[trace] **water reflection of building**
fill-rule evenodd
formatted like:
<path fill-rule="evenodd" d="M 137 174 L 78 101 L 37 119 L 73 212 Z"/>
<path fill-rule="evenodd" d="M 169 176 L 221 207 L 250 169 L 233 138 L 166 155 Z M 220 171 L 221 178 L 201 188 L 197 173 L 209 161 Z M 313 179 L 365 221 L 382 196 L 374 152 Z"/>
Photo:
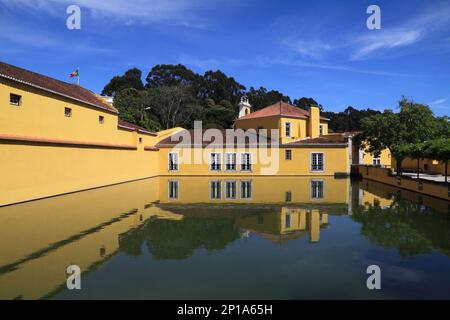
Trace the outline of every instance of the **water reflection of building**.
<path fill-rule="evenodd" d="M 171 177 L 144 180 L 0 208 L 0 295 L 0 299 L 11 299 L 15 298 L 32 299 L 48 297 L 65 288 L 66 279 L 65 268 L 71 264 L 79 265 L 83 273 L 97 269 L 120 250 L 133 247 L 127 239 L 144 239 L 147 229 L 160 236 L 151 238 L 156 242 L 151 248 L 162 260 L 176 256 L 185 257 L 198 246 L 221 250 L 225 244 L 240 238 L 248 228 L 266 238 L 281 237 L 284 242 L 307 234 L 312 242 L 319 241 L 320 228 L 327 224 L 327 207 L 333 207 L 336 213 L 345 213 L 347 209 L 349 180 L 345 179 L 298 177 L 259 177 L 247 179 L 215 179 L 192 177 L 175 178 Z M 196 209 L 192 217 L 184 207 L 176 208 L 169 207 L 195 203 L 202 204 L 204 215 Z M 230 209 L 244 214 L 228 214 L 222 205 L 228 203 L 245 205 L 245 210 Z M 174 235 L 195 239 L 184 243 L 184 254 L 174 252 L 179 246 Z M 170 181 L 177 181 L 177 186 L 178 200 L 170 199 Z M 225 233 L 221 239 L 224 243 L 217 244 L 217 232 Z M 265 221 L 262 226 L 257 222 L 261 213 Z M 184 226 L 182 234 L 177 234 L 179 226 Z M 203 240 L 196 242 L 203 231 Z M 234 187 L 228 183 L 235 180 Z M 226 197 L 226 187 L 230 197 Z"/>
<path fill-rule="evenodd" d="M 300 203 L 323 204 L 341 204 L 348 205 L 350 180 L 346 179 L 336 179 L 332 177 L 300 177 L 296 176 L 276 177 L 254 177 L 244 178 L 236 177 L 216 178 L 193 176 L 189 177 L 159 177 L 160 203 L 177 203 L 181 204 L 192 203 L 207 203 L 211 204 L 238 203 Z"/>
<path fill-rule="evenodd" d="M 83 273 L 97 268 L 119 250 L 119 236 L 133 228 L 136 228 L 151 217 L 170 219 L 178 219 L 182 217 L 153 206 L 158 197 L 158 184 L 156 179 L 151 179 L 36 201 L 0 208 L 0 299 L 12 299 L 16 298 L 35 299 L 47 296 L 65 286 L 66 278 L 65 270 L 68 265 L 73 264 L 79 265 Z"/>
<path fill-rule="evenodd" d="M 369 180 L 363 180 L 353 184 L 350 190 L 352 190 L 352 201 L 350 201 L 351 205 L 356 209 L 361 206 L 367 209 L 372 206 L 387 208 L 393 205 L 397 200 L 402 199 L 409 201 L 425 208 L 428 207 L 441 212 L 446 212 L 450 213 L 450 205 L 448 201 L 443 200 L 403 189 L 397 188 L 393 186 Z"/>
<path fill-rule="evenodd" d="M 320 229 L 328 226 L 328 212 L 322 211 L 315 209 L 282 207 L 278 214 L 272 215 L 257 214 L 255 215 L 246 215 L 238 218 L 237 222 L 241 227 L 256 233 L 268 240 L 282 244 L 295 239 L 308 235 L 311 243 L 319 242 L 320 236 Z"/>

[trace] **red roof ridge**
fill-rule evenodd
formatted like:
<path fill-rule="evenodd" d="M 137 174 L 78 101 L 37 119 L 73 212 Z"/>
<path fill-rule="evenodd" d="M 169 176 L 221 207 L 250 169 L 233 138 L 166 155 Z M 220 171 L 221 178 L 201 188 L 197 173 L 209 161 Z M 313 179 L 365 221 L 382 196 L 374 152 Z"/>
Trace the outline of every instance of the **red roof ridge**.
<path fill-rule="evenodd" d="M 278 116 L 292 117 L 306 119 L 310 117 L 309 111 L 302 109 L 291 104 L 283 101 L 278 102 L 273 104 L 265 107 L 254 112 L 252 112 L 240 118 L 235 119 L 235 121 L 250 119 L 261 118 L 265 117 Z M 321 116 L 320 119 L 323 120 L 330 120 Z"/>
<path fill-rule="evenodd" d="M 119 112 L 112 106 L 103 101 L 95 95 L 95 93 L 85 88 L 75 84 L 69 83 L 44 75 L 31 71 L 0 61 L 0 77 L 2 77 L 17 82 L 67 98 L 107 111 L 112 112 L 117 114 Z"/>

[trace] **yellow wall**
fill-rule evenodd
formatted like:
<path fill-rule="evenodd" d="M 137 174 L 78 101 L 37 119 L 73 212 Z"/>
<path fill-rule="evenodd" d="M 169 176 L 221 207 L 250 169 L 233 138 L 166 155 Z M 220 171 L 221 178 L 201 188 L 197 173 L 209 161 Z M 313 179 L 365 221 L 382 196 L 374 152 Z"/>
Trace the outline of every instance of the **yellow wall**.
<path fill-rule="evenodd" d="M 240 175 L 244 176 L 277 174 L 282 175 L 313 175 L 322 176 L 333 175 L 336 173 L 348 173 L 350 168 L 348 156 L 348 147 L 333 148 L 319 147 L 295 148 L 288 148 L 286 147 L 260 150 L 256 148 L 252 148 L 248 150 L 242 148 L 232 149 L 181 148 L 177 149 L 167 148 L 161 148 L 159 154 L 159 175 L 206 175 L 211 176 L 230 175 Z M 324 172 L 312 172 L 310 169 L 310 160 L 312 152 L 319 152 L 324 153 Z M 252 172 L 241 172 L 239 162 L 241 152 L 251 152 L 254 163 Z M 222 171 L 218 172 L 210 171 L 209 160 L 209 153 L 216 152 L 222 153 Z M 227 152 L 236 152 L 238 164 L 236 172 L 226 172 L 224 154 Z M 180 161 L 178 172 L 169 172 L 168 167 L 168 154 L 171 152 L 178 152 Z M 292 160 L 285 160 L 285 150 L 291 150 L 292 154 Z M 203 159 L 201 164 L 196 164 L 195 158 Z M 260 152 L 267 157 L 258 156 Z M 184 164 L 182 161 L 189 162 Z"/>
<path fill-rule="evenodd" d="M 422 180 L 419 183 L 416 179 L 401 177 L 394 176 L 390 174 L 390 169 L 368 166 L 359 166 L 358 170 L 360 174 L 363 178 L 380 182 L 400 188 L 421 193 L 441 199 L 448 200 L 449 198 L 448 188 L 445 184 Z"/>
<path fill-rule="evenodd" d="M 109 259 L 119 248 L 120 235 L 140 225 L 151 216 L 162 219 L 181 219 L 182 216 L 169 212 L 152 205 L 158 198 L 158 177 L 135 182 L 31 202 L 0 208 L 0 232 L 3 241 L 0 242 L 0 266 L 15 265 L 8 271 L 0 274 L 0 299 L 11 299 L 19 297 L 26 299 L 39 299 L 65 285 L 67 277 L 65 271 L 68 265 L 73 264 L 80 266 L 82 273 L 86 272 Z"/>
<path fill-rule="evenodd" d="M 59 144 L 39 143 L 28 143 L 0 140 L 0 168 L 1 172 L 0 187 L 0 206 L 39 198 L 153 176 L 158 175 L 158 151 L 144 151 L 144 146 L 153 146 L 157 141 L 157 137 L 132 131 L 118 129 L 118 118 L 116 114 L 99 110 L 50 94 L 2 79 L 0 83 L 0 135 L 31 138 L 39 141 L 46 140 L 64 142 Z M 9 104 L 9 93 L 22 95 L 21 105 L 17 107 Z M 112 145 L 125 145 L 132 150 L 90 146 L 97 143 Z M 72 108 L 72 117 L 64 117 L 64 107 Z M 82 143 L 86 146 L 67 145 L 67 142 Z M 99 124 L 98 115 L 104 116 L 104 124 Z"/>
<path fill-rule="evenodd" d="M 390 167 L 392 159 L 391 158 L 391 154 L 389 149 L 384 149 L 383 151 L 382 149 L 380 156 L 379 155 L 380 161 L 380 165 Z M 373 165 L 373 160 L 375 157 L 371 154 L 365 151 L 363 153 L 363 159 L 362 157 L 363 163 L 360 164 L 369 165 Z"/>
<path fill-rule="evenodd" d="M 347 204 L 349 200 L 349 179 L 336 179 L 332 177 L 257 177 L 257 176 L 245 178 L 240 176 L 230 177 L 212 177 L 192 176 L 188 177 L 178 176 L 172 177 L 159 177 L 159 199 L 162 204 L 169 203 L 181 203 L 185 204 L 190 203 L 238 203 L 242 204 L 249 203 L 260 203 L 273 204 L 286 203 L 286 192 L 291 192 L 291 201 L 288 203 L 302 203 L 319 204 L 335 203 Z M 242 199 L 240 196 L 240 181 L 252 181 L 252 195 L 251 199 Z M 323 181 L 324 190 L 323 193 L 323 198 L 318 199 L 311 196 L 311 181 Z M 222 186 L 222 195 L 221 199 L 210 199 L 210 185 L 211 181 L 220 181 Z M 236 181 L 236 199 L 225 199 L 225 181 Z M 169 199 L 168 190 L 169 181 L 178 181 L 178 199 Z"/>
<path fill-rule="evenodd" d="M 310 114 L 308 124 L 308 136 L 312 138 L 315 138 L 319 136 L 320 112 L 320 111 L 319 107 L 315 106 L 311 106 L 309 112 Z"/>
<path fill-rule="evenodd" d="M 445 163 L 436 160 L 428 159 L 419 159 L 419 167 L 420 172 L 424 172 L 432 174 L 445 174 Z M 402 161 L 402 170 L 407 169 L 415 171 L 417 171 L 417 159 L 416 159 L 407 158 Z M 394 158 L 392 162 L 392 166 L 396 171 L 396 162 Z"/>
<path fill-rule="evenodd" d="M 306 138 L 307 136 L 307 120 L 305 119 L 293 118 L 282 117 L 281 119 L 280 117 L 280 131 L 281 143 L 287 143 L 295 141 L 302 138 Z M 287 122 L 291 123 L 291 137 L 287 137 L 286 134 L 285 125 Z"/>

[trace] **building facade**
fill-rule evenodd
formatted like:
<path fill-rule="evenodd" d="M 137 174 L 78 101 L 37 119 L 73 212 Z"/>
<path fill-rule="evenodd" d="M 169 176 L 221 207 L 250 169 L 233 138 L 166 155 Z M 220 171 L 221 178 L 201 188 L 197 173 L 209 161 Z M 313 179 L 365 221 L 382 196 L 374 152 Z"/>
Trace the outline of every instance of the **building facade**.
<path fill-rule="evenodd" d="M 249 176 L 257 175 L 304 176 L 333 176 L 340 173 L 349 174 L 350 162 L 348 140 L 345 136 L 328 135 L 328 119 L 321 117 L 319 108 L 315 106 L 306 111 L 281 102 L 254 112 L 245 97 L 239 105 L 239 118 L 235 120 L 234 131 L 256 136 L 256 143 L 245 142 L 211 146 L 211 138 L 201 133 L 200 143 L 194 140 L 180 145 L 175 138 L 190 131 L 179 128 L 174 128 L 156 133 L 118 119 L 118 112 L 108 101 L 77 85 L 64 82 L 4 63 L 0 62 L 0 167 L 2 179 L 0 179 L 0 206 L 156 176 Z M 268 145 L 261 143 L 263 139 L 269 141 Z M 202 160 L 198 163 L 199 152 Z"/>

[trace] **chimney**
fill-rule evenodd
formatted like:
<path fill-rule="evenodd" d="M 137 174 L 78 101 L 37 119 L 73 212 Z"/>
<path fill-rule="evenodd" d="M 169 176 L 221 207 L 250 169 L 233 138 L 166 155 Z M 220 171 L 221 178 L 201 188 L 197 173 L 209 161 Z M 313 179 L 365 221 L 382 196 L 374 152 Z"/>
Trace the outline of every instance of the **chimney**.
<path fill-rule="evenodd" d="M 251 110 L 251 106 L 249 103 L 248 97 L 247 96 L 243 96 L 242 98 L 241 96 L 241 100 L 239 104 L 239 114 L 238 118 L 240 118 L 248 114 L 250 114 Z"/>
<path fill-rule="evenodd" d="M 309 131 L 309 135 L 312 139 L 313 138 L 319 137 L 320 133 L 320 109 L 318 106 L 314 105 L 310 105 L 309 116 L 309 123 L 308 127 Z"/>

